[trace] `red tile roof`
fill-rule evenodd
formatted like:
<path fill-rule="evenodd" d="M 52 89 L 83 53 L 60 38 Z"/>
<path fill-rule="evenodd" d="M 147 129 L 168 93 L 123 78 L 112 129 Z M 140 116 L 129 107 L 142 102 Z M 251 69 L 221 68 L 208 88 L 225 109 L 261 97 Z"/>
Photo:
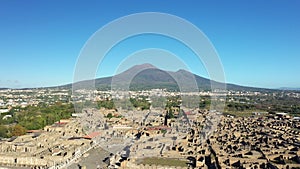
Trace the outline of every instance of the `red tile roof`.
<path fill-rule="evenodd" d="M 43 132 L 41 130 L 27 130 L 27 133 L 36 133 Z"/>
<path fill-rule="evenodd" d="M 88 139 L 92 139 L 100 135 L 100 132 L 93 132 L 83 137 L 84 138 Z"/>
<path fill-rule="evenodd" d="M 185 112 L 186 115 L 191 115 L 193 113 L 189 112 Z"/>

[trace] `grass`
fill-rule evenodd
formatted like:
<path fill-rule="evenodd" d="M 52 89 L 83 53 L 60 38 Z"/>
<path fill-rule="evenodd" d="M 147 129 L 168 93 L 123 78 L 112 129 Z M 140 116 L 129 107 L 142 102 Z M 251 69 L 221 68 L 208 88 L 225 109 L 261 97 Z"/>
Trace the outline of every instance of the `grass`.
<path fill-rule="evenodd" d="M 145 164 L 152 165 L 156 165 L 169 166 L 173 166 L 186 167 L 189 165 L 185 164 L 188 162 L 185 160 L 176 159 L 168 158 L 162 158 L 152 157 L 148 157 L 150 158 L 145 158 L 141 160 L 140 164 L 142 164 L 147 165 Z"/>

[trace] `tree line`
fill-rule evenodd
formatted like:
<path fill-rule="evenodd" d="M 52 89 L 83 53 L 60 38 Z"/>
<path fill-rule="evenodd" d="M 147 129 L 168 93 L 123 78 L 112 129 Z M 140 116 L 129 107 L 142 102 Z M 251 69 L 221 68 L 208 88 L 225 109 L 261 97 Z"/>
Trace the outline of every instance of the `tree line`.
<path fill-rule="evenodd" d="M 47 125 L 51 125 L 58 121 L 62 119 L 67 119 L 71 117 L 74 112 L 74 108 L 73 104 L 63 104 L 59 102 L 55 104 L 50 106 L 42 104 L 35 106 L 28 106 L 25 108 L 17 108 L 20 111 L 16 111 L 16 108 L 7 113 L 0 116 L 0 137 L 6 137 L 19 136 L 25 134 L 27 130 L 36 130 L 43 129 Z M 10 117 L 3 119 L 4 115 L 12 115 Z"/>

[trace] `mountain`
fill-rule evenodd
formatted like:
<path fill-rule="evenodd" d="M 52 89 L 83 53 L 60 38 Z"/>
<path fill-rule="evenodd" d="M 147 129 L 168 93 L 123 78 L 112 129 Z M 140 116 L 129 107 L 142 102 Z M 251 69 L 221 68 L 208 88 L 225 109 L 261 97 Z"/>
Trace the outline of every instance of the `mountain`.
<path fill-rule="evenodd" d="M 195 87 L 197 87 L 201 90 L 211 90 L 211 82 L 218 86 L 225 85 L 222 83 L 216 82 L 200 76 L 193 74 L 190 72 L 182 69 L 175 72 L 171 71 L 167 71 L 159 69 L 154 66 L 150 64 L 143 64 L 141 65 L 136 65 L 125 71 L 112 77 L 108 77 L 100 78 L 95 79 L 95 85 L 97 89 L 104 90 L 111 89 L 111 85 L 113 89 L 120 88 L 124 88 L 129 87 L 130 90 L 143 90 L 159 88 L 164 88 L 168 90 L 175 91 L 180 91 L 178 86 L 182 86 L 181 91 L 189 91 L 187 90 L 195 91 Z M 271 89 L 256 88 L 252 87 L 241 86 L 233 84 L 226 84 L 226 88 L 229 90 L 250 91 L 271 91 Z M 76 85 L 83 85 L 92 81 L 83 81 L 81 82 L 77 82 Z M 60 87 L 72 87 L 72 84 L 68 84 Z"/>

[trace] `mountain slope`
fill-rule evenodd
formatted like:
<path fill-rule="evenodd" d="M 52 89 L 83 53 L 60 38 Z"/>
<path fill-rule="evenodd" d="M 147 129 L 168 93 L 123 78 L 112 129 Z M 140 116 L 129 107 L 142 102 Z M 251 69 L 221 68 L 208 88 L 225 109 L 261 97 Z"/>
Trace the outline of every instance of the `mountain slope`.
<path fill-rule="evenodd" d="M 108 77 L 100 78 L 95 79 L 95 85 L 97 89 L 104 90 L 110 90 L 112 85 L 114 89 L 119 88 L 125 88 L 129 86 L 129 90 L 147 90 L 151 89 L 162 88 L 173 91 L 179 91 L 179 86 L 182 86 L 181 91 L 186 90 L 193 89 L 190 91 L 195 91 L 195 87 L 197 87 L 201 90 L 211 90 L 211 81 L 215 84 L 220 86 L 224 85 L 223 83 L 215 82 L 192 73 L 182 69 L 175 72 L 162 70 L 157 68 L 150 64 L 143 64 L 141 65 L 137 65 L 123 72 L 112 77 Z M 272 89 L 257 88 L 251 87 L 241 86 L 233 84 L 226 84 L 226 88 L 229 90 L 250 91 L 268 91 Z M 72 87 L 72 84 L 68 84 L 60 87 L 68 88 Z M 80 84 L 88 83 L 91 81 L 84 81 L 80 82 L 75 83 Z"/>

